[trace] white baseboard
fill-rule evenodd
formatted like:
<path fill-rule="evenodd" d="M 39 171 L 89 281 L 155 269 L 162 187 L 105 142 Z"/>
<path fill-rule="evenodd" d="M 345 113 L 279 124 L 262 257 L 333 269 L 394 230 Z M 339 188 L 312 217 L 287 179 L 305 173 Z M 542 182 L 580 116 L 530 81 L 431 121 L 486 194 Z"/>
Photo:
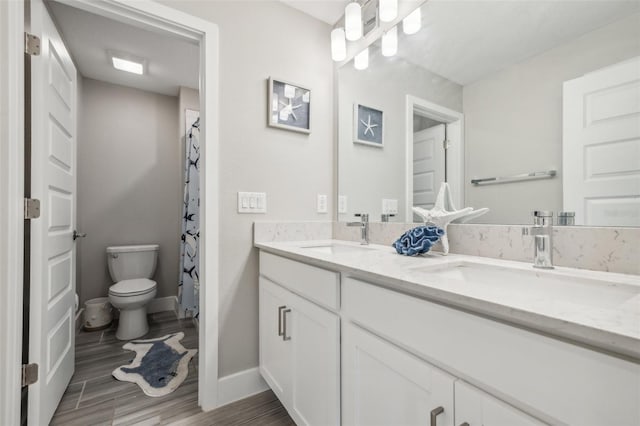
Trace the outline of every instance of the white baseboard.
<path fill-rule="evenodd" d="M 233 374 L 218 379 L 218 407 L 222 406 L 267 390 L 269 387 L 260 374 L 258 366 Z"/>
<path fill-rule="evenodd" d="M 164 312 L 169 311 L 177 313 L 177 296 L 170 296 L 166 297 L 152 299 L 148 304 L 147 307 L 147 313 L 151 314 L 152 313 Z"/>

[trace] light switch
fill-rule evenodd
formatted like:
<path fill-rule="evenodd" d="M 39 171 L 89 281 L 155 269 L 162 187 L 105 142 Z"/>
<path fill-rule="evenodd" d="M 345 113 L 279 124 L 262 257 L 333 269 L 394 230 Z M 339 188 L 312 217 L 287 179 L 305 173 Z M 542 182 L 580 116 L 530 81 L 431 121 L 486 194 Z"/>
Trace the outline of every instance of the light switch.
<path fill-rule="evenodd" d="M 338 198 L 338 213 L 343 214 L 347 213 L 348 209 L 347 204 L 347 196 L 341 195 Z"/>
<path fill-rule="evenodd" d="M 397 214 L 398 212 L 398 200 L 396 199 L 382 199 L 382 214 Z"/>
<path fill-rule="evenodd" d="M 318 194 L 317 197 L 317 213 L 327 213 L 327 195 L 323 194 Z"/>
<path fill-rule="evenodd" d="M 266 213 L 266 193 L 254 192 L 238 192 L 238 213 Z"/>

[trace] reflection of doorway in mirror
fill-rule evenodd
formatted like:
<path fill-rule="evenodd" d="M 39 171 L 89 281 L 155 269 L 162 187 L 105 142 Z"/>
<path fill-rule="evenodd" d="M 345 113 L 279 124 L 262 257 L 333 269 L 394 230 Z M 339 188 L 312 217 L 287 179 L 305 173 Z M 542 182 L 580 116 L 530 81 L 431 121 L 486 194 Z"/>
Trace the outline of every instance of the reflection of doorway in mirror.
<path fill-rule="evenodd" d="M 433 208 L 436 198 L 438 188 L 445 179 L 445 152 L 444 145 L 446 138 L 446 124 L 424 117 L 414 113 L 413 161 L 413 205 L 427 209 Z M 421 220 L 414 215 L 414 220 L 419 221 Z"/>
<path fill-rule="evenodd" d="M 563 99 L 564 103 L 563 126 L 563 207 L 565 211 L 575 211 L 575 224 L 591 226 L 640 226 L 640 92 L 638 84 L 638 73 L 640 69 L 640 56 L 615 65 L 589 73 L 584 76 L 564 83 Z"/>
<path fill-rule="evenodd" d="M 407 202 L 406 217 L 406 222 L 421 222 L 421 219 L 414 217 L 411 207 L 416 206 L 429 209 L 433 207 L 442 182 L 448 182 L 454 203 L 459 206 L 464 206 L 463 188 L 463 155 L 464 151 L 463 128 L 464 115 L 459 112 L 411 95 L 406 96 L 406 198 Z"/>

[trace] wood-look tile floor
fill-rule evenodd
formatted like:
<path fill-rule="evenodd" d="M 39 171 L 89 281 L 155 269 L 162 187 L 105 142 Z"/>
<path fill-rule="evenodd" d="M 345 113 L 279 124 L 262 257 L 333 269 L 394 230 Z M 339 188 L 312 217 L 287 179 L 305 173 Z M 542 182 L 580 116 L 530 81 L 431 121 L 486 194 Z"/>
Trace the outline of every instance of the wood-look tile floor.
<path fill-rule="evenodd" d="M 165 425 L 169 424 L 188 425 L 295 425 L 282 405 L 272 392 L 268 391 L 203 414 L 197 404 L 198 394 L 197 370 L 198 354 L 190 363 L 188 376 L 178 389 L 165 397 L 155 398 L 146 396 L 135 383 L 117 381 L 110 373 L 118 367 L 129 363 L 135 356 L 134 352 L 121 349 L 125 343 L 115 338 L 116 325 L 106 330 L 93 332 L 80 331 L 76 339 L 76 357 L 75 372 L 52 420 L 51 425 L 87 426 L 94 425 Z M 191 320 L 178 320 L 171 311 L 149 315 L 150 332 L 142 338 L 153 338 L 180 331 L 186 335 L 181 342 L 184 347 L 191 349 L 198 347 L 198 333 Z"/>

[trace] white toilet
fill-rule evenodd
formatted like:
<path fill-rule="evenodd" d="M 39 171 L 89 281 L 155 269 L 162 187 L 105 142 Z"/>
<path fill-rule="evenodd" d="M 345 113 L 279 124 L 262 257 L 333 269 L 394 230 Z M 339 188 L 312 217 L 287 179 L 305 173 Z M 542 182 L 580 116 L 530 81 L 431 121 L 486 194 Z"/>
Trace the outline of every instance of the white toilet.
<path fill-rule="evenodd" d="M 154 298 L 157 292 L 156 287 L 156 282 L 150 279 L 153 275 L 156 269 L 159 246 L 155 244 L 151 245 L 136 245 L 107 247 L 108 269 L 115 284 L 110 287 L 108 296 L 111 305 L 120 310 L 119 322 L 116 337 L 121 340 L 131 340 L 142 336 L 148 332 L 148 327 L 146 307 L 147 303 Z"/>

